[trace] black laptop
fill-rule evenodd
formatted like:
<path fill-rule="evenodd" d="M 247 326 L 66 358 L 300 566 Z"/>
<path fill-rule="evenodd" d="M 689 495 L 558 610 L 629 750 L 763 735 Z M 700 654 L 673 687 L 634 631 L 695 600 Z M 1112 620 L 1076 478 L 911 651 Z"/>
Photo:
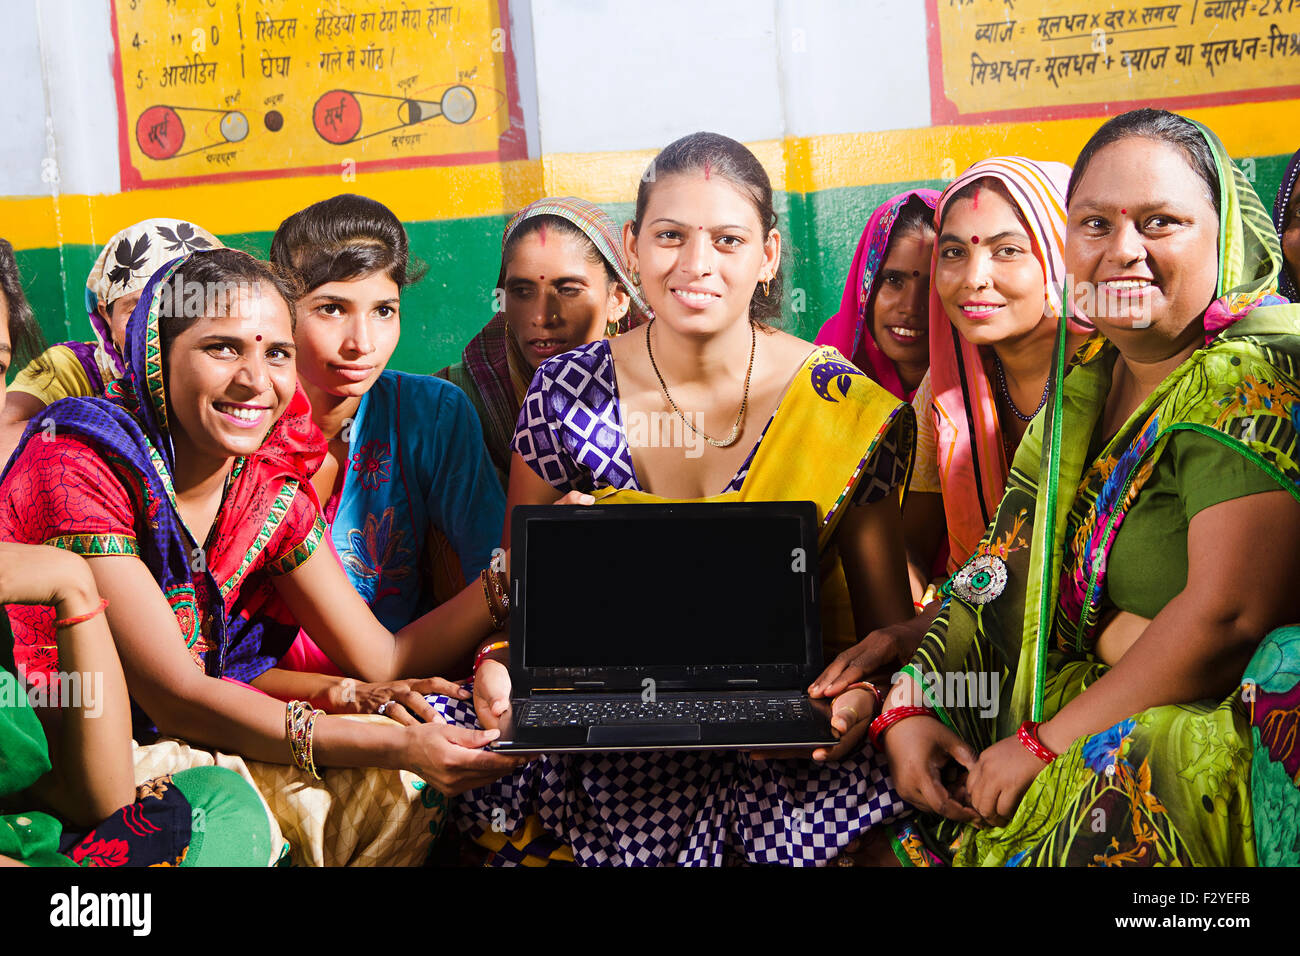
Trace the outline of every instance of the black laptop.
<path fill-rule="evenodd" d="M 494 750 L 545 752 L 668 749 L 753 749 L 834 746 L 828 701 L 809 699 L 805 690 L 823 669 L 818 593 L 817 513 L 811 501 L 571 506 L 518 506 L 512 512 L 511 703 Z"/>

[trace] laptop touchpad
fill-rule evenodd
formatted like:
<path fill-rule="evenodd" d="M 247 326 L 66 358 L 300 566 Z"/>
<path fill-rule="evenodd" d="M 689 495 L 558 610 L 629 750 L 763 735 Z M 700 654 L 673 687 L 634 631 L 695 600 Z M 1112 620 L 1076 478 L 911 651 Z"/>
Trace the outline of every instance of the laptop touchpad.
<path fill-rule="evenodd" d="M 606 724 L 589 726 L 587 738 L 587 744 L 609 746 L 636 745 L 666 745 L 696 743 L 701 739 L 700 724 Z"/>

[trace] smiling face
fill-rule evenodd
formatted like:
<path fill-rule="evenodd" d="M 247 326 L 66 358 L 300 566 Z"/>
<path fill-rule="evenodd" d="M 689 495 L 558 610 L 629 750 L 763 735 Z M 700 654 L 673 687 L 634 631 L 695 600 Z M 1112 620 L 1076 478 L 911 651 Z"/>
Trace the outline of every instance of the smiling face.
<path fill-rule="evenodd" d="M 922 230 L 893 235 L 875 285 L 870 327 L 873 337 L 886 357 L 902 370 L 920 366 L 922 376 L 929 362 L 928 321 L 928 301 L 932 252 L 935 240 L 933 232 Z"/>
<path fill-rule="evenodd" d="M 264 285 L 255 287 L 258 294 L 242 292 L 227 303 L 224 316 L 204 316 L 171 340 L 166 357 L 168 417 L 178 457 L 230 458 L 255 452 L 293 397 L 296 381 L 293 333 L 289 307 L 275 290 Z"/>
<path fill-rule="evenodd" d="M 297 345 L 297 371 L 307 389 L 342 398 L 362 396 L 371 388 L 390 360 L 400 338 L 399 289 L 385 271 L 379 271 L 358 279 L 325 283 L 298 300 L 296 306 L 298 317 L 294 338 Z"/>
<path fill-rule="evenodd" d="M 1159 141 L 1133 137 L 1112 143 L 1097 152 L 1075 188 L 1069 209 L 1065 254 L 1067 269 L 1073 280 L 1075 305 L 1129 358 L 1149 362 L 1164 361 L 1189 347 L 1204 332 L 1200 319 L 1214 296 L 1217 280 L 1218 219 L 1207 186 L 1178 148 Z"/>
<path fill-rule="evenodd" d="M 591 243 L 584 238 L 544 225 L 514 242 L 507 262 L 503 281 L 506 323 L 532 370 L 552 356 L 605 337 L 606 325 L 626 314 L 630 299 L 620 283 L 609 281 L 603 260 L 591 261 Z"/>
<path fill-rule="evenodd" d="M 640 272 L 644 294 L 656 316 L 681 334 L 711 334 L 749 316 L 750 303 L 759 282 L 772 279 L 780 258 L 780 237 L 776 230 L 764 233 L 754 202 L 724 178 L 699 173 L 668 174 L 655 183 L 643 212 L 639 233 L 625 229 L 625 247 L 634 269 Z"/>
<path fill-rule="evenodd" d="M 1012 344 L 1033 334 L 1043 321 L 1046 301 L 1044 268 L 1034 252 L 1032 240 L 1013 206 L 994 188 L 981 188 L 972 196 L 951 202 L 945 212 L 940 233 L 934 284 L 946 314 L 965 340 L 977 345 Z"/>

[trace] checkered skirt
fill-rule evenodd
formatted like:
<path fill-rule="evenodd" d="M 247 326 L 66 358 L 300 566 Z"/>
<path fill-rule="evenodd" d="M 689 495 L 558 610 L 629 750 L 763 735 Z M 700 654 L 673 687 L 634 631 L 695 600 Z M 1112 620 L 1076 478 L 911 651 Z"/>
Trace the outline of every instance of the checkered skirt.
<path fill-rule="evenodd" d="M 840 762 L 820 764 L 804 759 L 757 761 L 738 751 L 665 751 L 545 755 L 488 786 L 468 792 L 453 801 L 453 812 L 462 828 L 472 834 L 491 831 L 517 836 L 529 815 L 535 815 L 548 836 L 571 847 L 577 864 L 596 866 L 719 866 L 735 862 L 800 866 L 825 864 L 871 827 L 893 820 L 906 809 L 893 787 L 884 756 L 865 747 Z M 471 704 L 433 695 L 428 700 L 450 723 L 477 728 Z M 499 853 L 495 863 L 515 862 Z"/>

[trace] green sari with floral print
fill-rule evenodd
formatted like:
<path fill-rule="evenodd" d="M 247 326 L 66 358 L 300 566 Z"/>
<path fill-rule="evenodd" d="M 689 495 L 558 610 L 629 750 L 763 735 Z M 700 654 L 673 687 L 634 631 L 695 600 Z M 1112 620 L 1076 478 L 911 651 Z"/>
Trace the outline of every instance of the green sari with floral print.
<path fill-rule="evenodd" d="M 1014 734 L 1023 720 L 1047 721 L 1106 672 L 1107 666 L 1095 653 L 1108 576 L 1134 571 L 1110 563 L 1115 537 L 1164 456 L 1172 455 L 1176 436 L 1193 431 L 1252 463 L 1279 488 L 1300 499 L 1300 309 L 1274 295 L 1281 256 L 1270 222 L 1256 195 L 1212 132 L 1200 127 L 1217 160 L 1220 191 L 1219 274 L 1215 300 L 1205 314 L 1206 343 L 1166 378 L 1099 452 L 1089 447 L 1107 398 L 1115 348 L 1097 336 L 1067 377 L 1053 383 L 1052 400 L 1031 425 L 1015 457 L 1004 498 L 978 550 L 948 582 L 943 610 L 904 672 L 921 685 L 936 715 L 978 751 Z M 1300 754 L 1295 745 L 1300 699 L 1300 628 L 1282 628 L 1264 637 L 1238 688 L 1225 698 L 1151 708 L 1076 742 L 1037 775 L 1006 827 L 978 829 L 924 813 L 899 827 L 894 851 L 906 865 L 1271 865 L 1300 860 Z M 961 705 L 961 688 L 976 685 L 998 689 L 996 708 Z M 1059 338 L 1054 370 L 1065 368 L 1065 341 Z"/>

